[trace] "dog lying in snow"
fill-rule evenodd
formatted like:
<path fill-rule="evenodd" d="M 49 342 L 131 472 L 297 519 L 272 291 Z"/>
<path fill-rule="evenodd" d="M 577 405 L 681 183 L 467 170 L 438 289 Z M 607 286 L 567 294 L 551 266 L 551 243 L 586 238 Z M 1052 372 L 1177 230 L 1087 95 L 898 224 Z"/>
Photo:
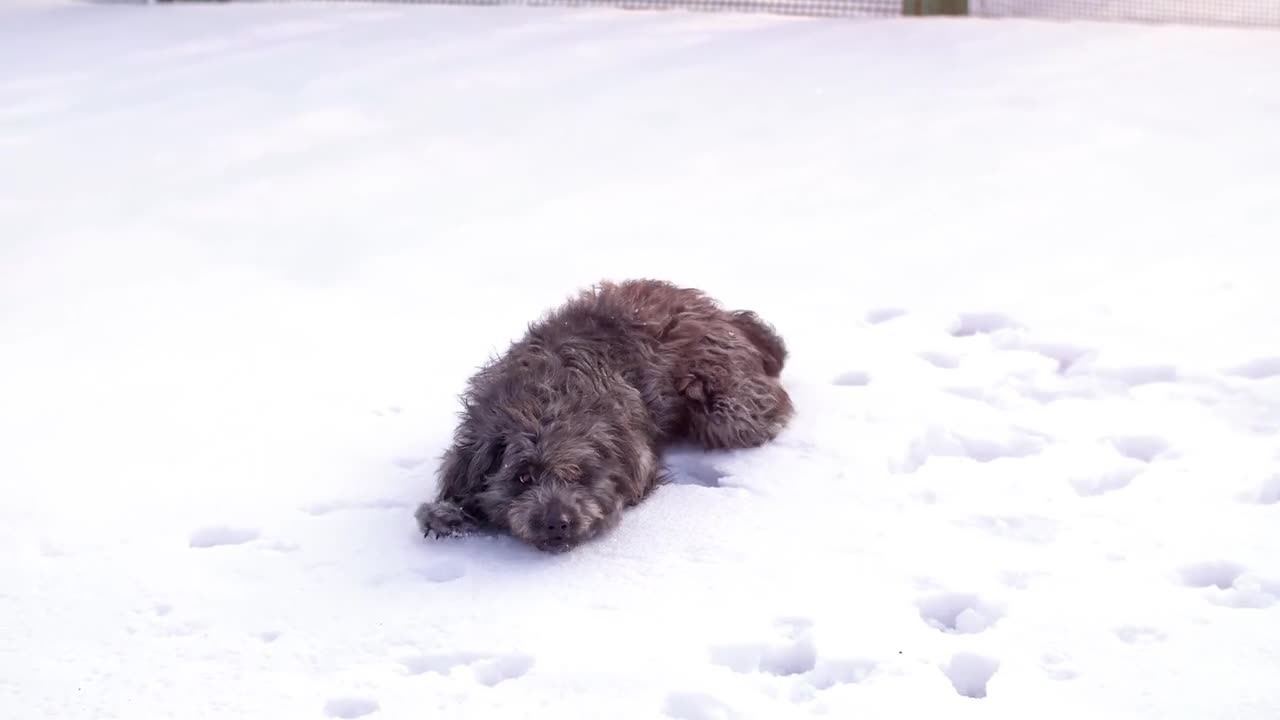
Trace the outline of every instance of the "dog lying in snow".
<path fill-rule="evenodd" d="M 460 422 L 438 470 L 439 487 L 434 501 L 421 504 L 414 515 L 424 536 L 447 537 L 502 530 L 541 550 L 560 554 L 617 525 L 625 509 L 642 501 L 665 479 L 659 456 L 666 443 L 688 439 L 709 449 L 759 447 L 776 437 L 794 413 L 792 401 L 778 379 L 787 354 L 783 339 L 753 312 L 724 310 L 703 292 L 656 280 L 631 280 L 617 283 L 605 282 L 581 293 L 530 326 L 526 335 L 472 376 L 463 395 Z"/>

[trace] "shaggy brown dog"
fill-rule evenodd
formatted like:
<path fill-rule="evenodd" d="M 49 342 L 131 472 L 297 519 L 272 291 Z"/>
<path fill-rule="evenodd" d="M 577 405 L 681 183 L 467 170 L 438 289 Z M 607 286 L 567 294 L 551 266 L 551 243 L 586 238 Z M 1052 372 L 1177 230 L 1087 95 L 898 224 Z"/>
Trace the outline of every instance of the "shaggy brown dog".
<path fill-rule="evenodd" d="M 464 407 L 453 442 L 442 458 L 436 501 L 422 504 L 415 513 L 421 533 L 443 537 L 503 529 L 541 550 L 563 553 L 618 523 L 624 509 L 641 501 L 664 479 L 659 453 L 667 443 L 688 439 L 710 448 L 752 448 L 775 438 L 793 414 L 792 402 L 778 379 L 788 352 L 781 338 L 751 311 L 727 311 L 701 292 L 653 279 L 598 284 L 530 326 L 526 335 L 472 377 L 461 399 Z"/>

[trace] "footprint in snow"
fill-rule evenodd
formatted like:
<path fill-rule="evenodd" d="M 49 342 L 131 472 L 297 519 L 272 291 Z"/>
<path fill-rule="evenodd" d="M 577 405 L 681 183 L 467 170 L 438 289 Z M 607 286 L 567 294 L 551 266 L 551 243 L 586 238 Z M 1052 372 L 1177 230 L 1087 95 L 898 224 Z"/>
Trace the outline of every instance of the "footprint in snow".
<path fill-rule="evenodd" d="M 845 387 L 859 387 L 868 385 L 871 380 L 869 373 L 859 370 L 852 370 L 841 374 L 832 381 L 834 385 Z"/>
<path fill-rule="evenodd" d="M 960 652 L 953 655 L 948 664 L 941 669 L 950 681 L 956 692 L 965 697 L 979 699 L 987 697 L 988 684 L 999 668 L 1000 664 L 999 660 L 972 652 Z"/>
<path fill-rule="evenodd" d="M 1022 429 L 1008 428 L 1000 432 L 972 433 L 961 433 L 935 426 L 930 428 L 910 441 L 905 456 L 896 468 L 897 472 L 910 473 L 919 469 L 932 457 L 952 457 L 967 458 L 983 463 L 1009 458 L 1026 458 L 1041 453 L 1049 443 L 1045 436 Z"/>
<path fill-rule="evenodd" d="M 943 632 L 953 634 L 971 634 L 981 632 L 991 627 L 1005 615 L 1004 610 L 1000 605 L 985 600 L 976 594 L 947 592 L 931 595 L 918 599 L 917 606 L 920 616 L 930 626 Z"/>
<path fill-rule="evenodd" d="M 1099 365 L 1094 365 L 1080 372 L 1091 374 L 1099 378 L 1117 383 L 1123 386 L 1131 388 L 1160 383 L 1173 383 L 1179 380 L 1179 372 L 1177 366 L 1166 364 L 1148 364 L 1146 365 L 1123 365 L 1119 366 Z"/>
<path fill-rule="evenodd" d="M 718 467 L 716 455 L 703 451 L 694 449 L 675 449 L 668 451 L 664 462 L 671 474 L 671 479 L 674 484 L 692 485 L 715 488 L 724 486 L 725 479 L 729 477 L 729 473 L 723 471 Z"/>
<path fill-rule="evenodd" d="M 429 458 L 418 456 L 401 456 L 393 459 L 392 463 L 401 469 L 406 470 L 415 470 L 425 465 L 429 462 Z"/>
<path fill-rule="evenodd" d="M 771 642 L 752 642 L 718 645 L 710 647 L 710 656 L 713 663 L 740 673 L 762 672 L 770 675 L 783 676 L 799 675 L 813 670 L 817 663 L 817 650 L 811 635 L 809 620 L 781 620 L 774 624 L 779 638 Z"/>
<path fill-rule="evenodd" d="M 1079 497 L 1093 497 L 1116 491 L 1129 486 L 1136 477 L 1141 474 L 1143 467 L 1135 465 L 1114 468 L 1097 474 L 1080 475 L 1069 479 L 1069 483 Z"/>
<path fill-rule="evenodd" d="M 907 310 L 897 307 L 882 307 L 869 310 L 864 316 L 866 321 L 871 324 L 881 324 L 903 316 L 907 314 Z"/>
<path fill-rule="evenodd" d="M 491 688 L 507 680 L 513 680 L 526 674 L 533 668 L 535 661 L 532 656 L 521 654 L 492 655 L 483 653 L 465 652 L 450 652 L 417 655 L 408 657 L 402 660 L 402 664 L 407 672 L 412 675 L 430 673 L 449 675 L 459 668 L 469 668 L 477 682 Z"/>
<path fill-rule="evenodd" d="M 530 671 L 535 663 L 531 656 L 523 655 L 507 655 L 491 658 L 481 662 L 473 667 L 474 676 L 479 683 L 488 687 L 493 687 L 505 681 L 521 677 Z"/>
<path fill-rule="evenodd" d="M 1114 632 L 1117 638 L 1125 643 L 1133 645 L 1143 645 L 1156 644 L 1165 641 L 1167 637 L 1165 633 L 1155 628 L 1147 626 L 1127 625 L 1115 628 Z"/>
<path fill-rule="evenodd" d="M 1187 564 L 1181 567 L 1179 571 L 1183 584 L 1188 587 L 1197 588 L 1216 587 L 1220 589 L 1227 589 L 1232 587 L 1238 577 L 1244 574 L 1246 568 L 1242 565 L 1233 562 L 1217 560 Z"/>
<path fill-rule="evenodd" d="M 1109 438 L 1108 441 L 1117 452 L 1127 458 L 1145 463 L 1149 463 L 1167 454 L 1170 449 L 1169 442 L 1164 438 L 1153 435 L 1123 435 Z"/>
<path fill-rule="evenodd" d="M 1228 370 L 1227 375 L 1253 380 L 1262 380 L 1280 376 L 1280 355 L 1256 358 Z"/>
<path fill-rule="evenodd" d="M 983 334 L 989 334 L 1008 329 L 1021 329 L 1023 325 L 1006 314 L 995 312 L 962 312 L 956 317 L 948 332 L 954 337 L 968 337 Z"/>
<path fill-rule="evenodd" d="M 1053 680 L 1064 681 L 1078 677 L 1079 673 L 1073 666 L 1068 656 L 1054 652 L 1046 652 L 1041 657 L 1041 666 L 1045 673 Z"/>
<path fill-rule="evenodd" d="M 869 659 L 861 658 L 851 658 L 847 659 L 820 659 L 814 669 L 804 676 L 807 685 L 815 690 L 826 690 L 838 685 L 859 683 L 866 679 L 877 667 L 877 663 Z"/>
<path fill-rule="evenodd" d="M 1183 586 L 1203 590 L 1208 601 L 1218 606 L 1241 609 L 1268 609 L 1280 601 L 1280 582 L 1259 577 L 1249 572 L 1244 565 L 1226 560 L 1216 559 L 1183 565 L 1178 571 Z"/>
<path fill-rule="evenodd" d="M 917 352 L 918 357 L 933 366 L 940 369 L 957 369 L 960 364 L 959 358 L 951 354 L 937 351 L 927 351 Z"/>
<path fill-rule="evenodd" d="M 406 657 L 401 662 L 408 674 L 415 675 L 430 673 L 446 675 L 452 672 L 455 668 L 467 666 L 485 659 L 486 655 L 480 653 L 460 652 L 444 652 L 440 653 L 419 654 Z"/>
<path fill-rule="evenodd" d="M 380 710 L 379 702 L 370 698 L 350 696 L 332 698 L 325 703 L 324 712 L 330 717 L 342 720 L 351 720 L 365 716 Z"/>
<path fill-rule="evenodd" d="M 1072 371 L 1083 361 L 1097 353 L 1096 349 L 1078 344 L 1066 342 L 1030 339 L 1020 335 L 1013 335 L 999 339 L 996 344 L 1000 349 L 1035 353 L 1056 363 L 1058 374 L 1065 374 Z"/>
<path fill-rule="evenodd" d="M 813 639 L 811 621 L 804 618 L 789 618 L 775 622 L 775 636 L 774 640 L 717 645 L 708 648 L 712 663 L 741 674 L 762 674 L 793 681 L 791 696 L 795 702 L 805 702 L 812 699 L 820 692 L 838 685 L 860 683 L 878 667 L 875 661 L 863 658 L 820 658 Z"/>
<path fill-rule="evenodd" d="M 189 535 L 189 548 L 210 548 L 222 546 L 243 544 L 257 539 L 260 535 L 260 531 L 253 527 L 222 525 L 208 525 L 196 529 Z"/>
<path fill-rule="evenodd" d="M 460 562 L 448 560 L 442 560 L 429 563 L 413 571 L 429 583 L 444 583 L 462 579 L 466 574 L 466 567 Z"/>

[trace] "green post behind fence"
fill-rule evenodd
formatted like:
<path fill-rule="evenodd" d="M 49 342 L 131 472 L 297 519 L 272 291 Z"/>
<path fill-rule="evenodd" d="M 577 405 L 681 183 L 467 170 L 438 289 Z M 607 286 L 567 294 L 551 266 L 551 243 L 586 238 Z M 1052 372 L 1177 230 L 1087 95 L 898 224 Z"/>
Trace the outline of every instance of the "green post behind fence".
<path fill-rule="evenodd" d="M 968 15 L 968 0 L 903 0 L 903 15 Z"/>

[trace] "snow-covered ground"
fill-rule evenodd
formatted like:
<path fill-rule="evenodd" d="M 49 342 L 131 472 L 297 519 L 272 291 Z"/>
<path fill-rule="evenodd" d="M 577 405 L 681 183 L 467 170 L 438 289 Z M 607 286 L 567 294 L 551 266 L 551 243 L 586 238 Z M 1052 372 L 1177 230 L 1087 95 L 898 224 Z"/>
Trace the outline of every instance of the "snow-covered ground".
<path fill-rule="evenodd" d="M 728 15 L 331 4 L 146 7 L 21 1 L 0 8 L 0 717 L 70 720 L 385 718 L 960 718 L 1273 719 L 1280 716 L 1280 48 L 1275 32 L 955 20 L 821 21 Z M 629 514 L 617 532 L 565 556 L 544 556 L 502 538 L 433 543 L 417 536 L 411 510 L 430 493 L 464 378 L 546 308 L 597 279 L 648 275 L 701 287 L 774 322 L 794 350 L 784 378 L 801 413 L 776 444 L 752 452 L 672 455 L 680 480 Z"/>

